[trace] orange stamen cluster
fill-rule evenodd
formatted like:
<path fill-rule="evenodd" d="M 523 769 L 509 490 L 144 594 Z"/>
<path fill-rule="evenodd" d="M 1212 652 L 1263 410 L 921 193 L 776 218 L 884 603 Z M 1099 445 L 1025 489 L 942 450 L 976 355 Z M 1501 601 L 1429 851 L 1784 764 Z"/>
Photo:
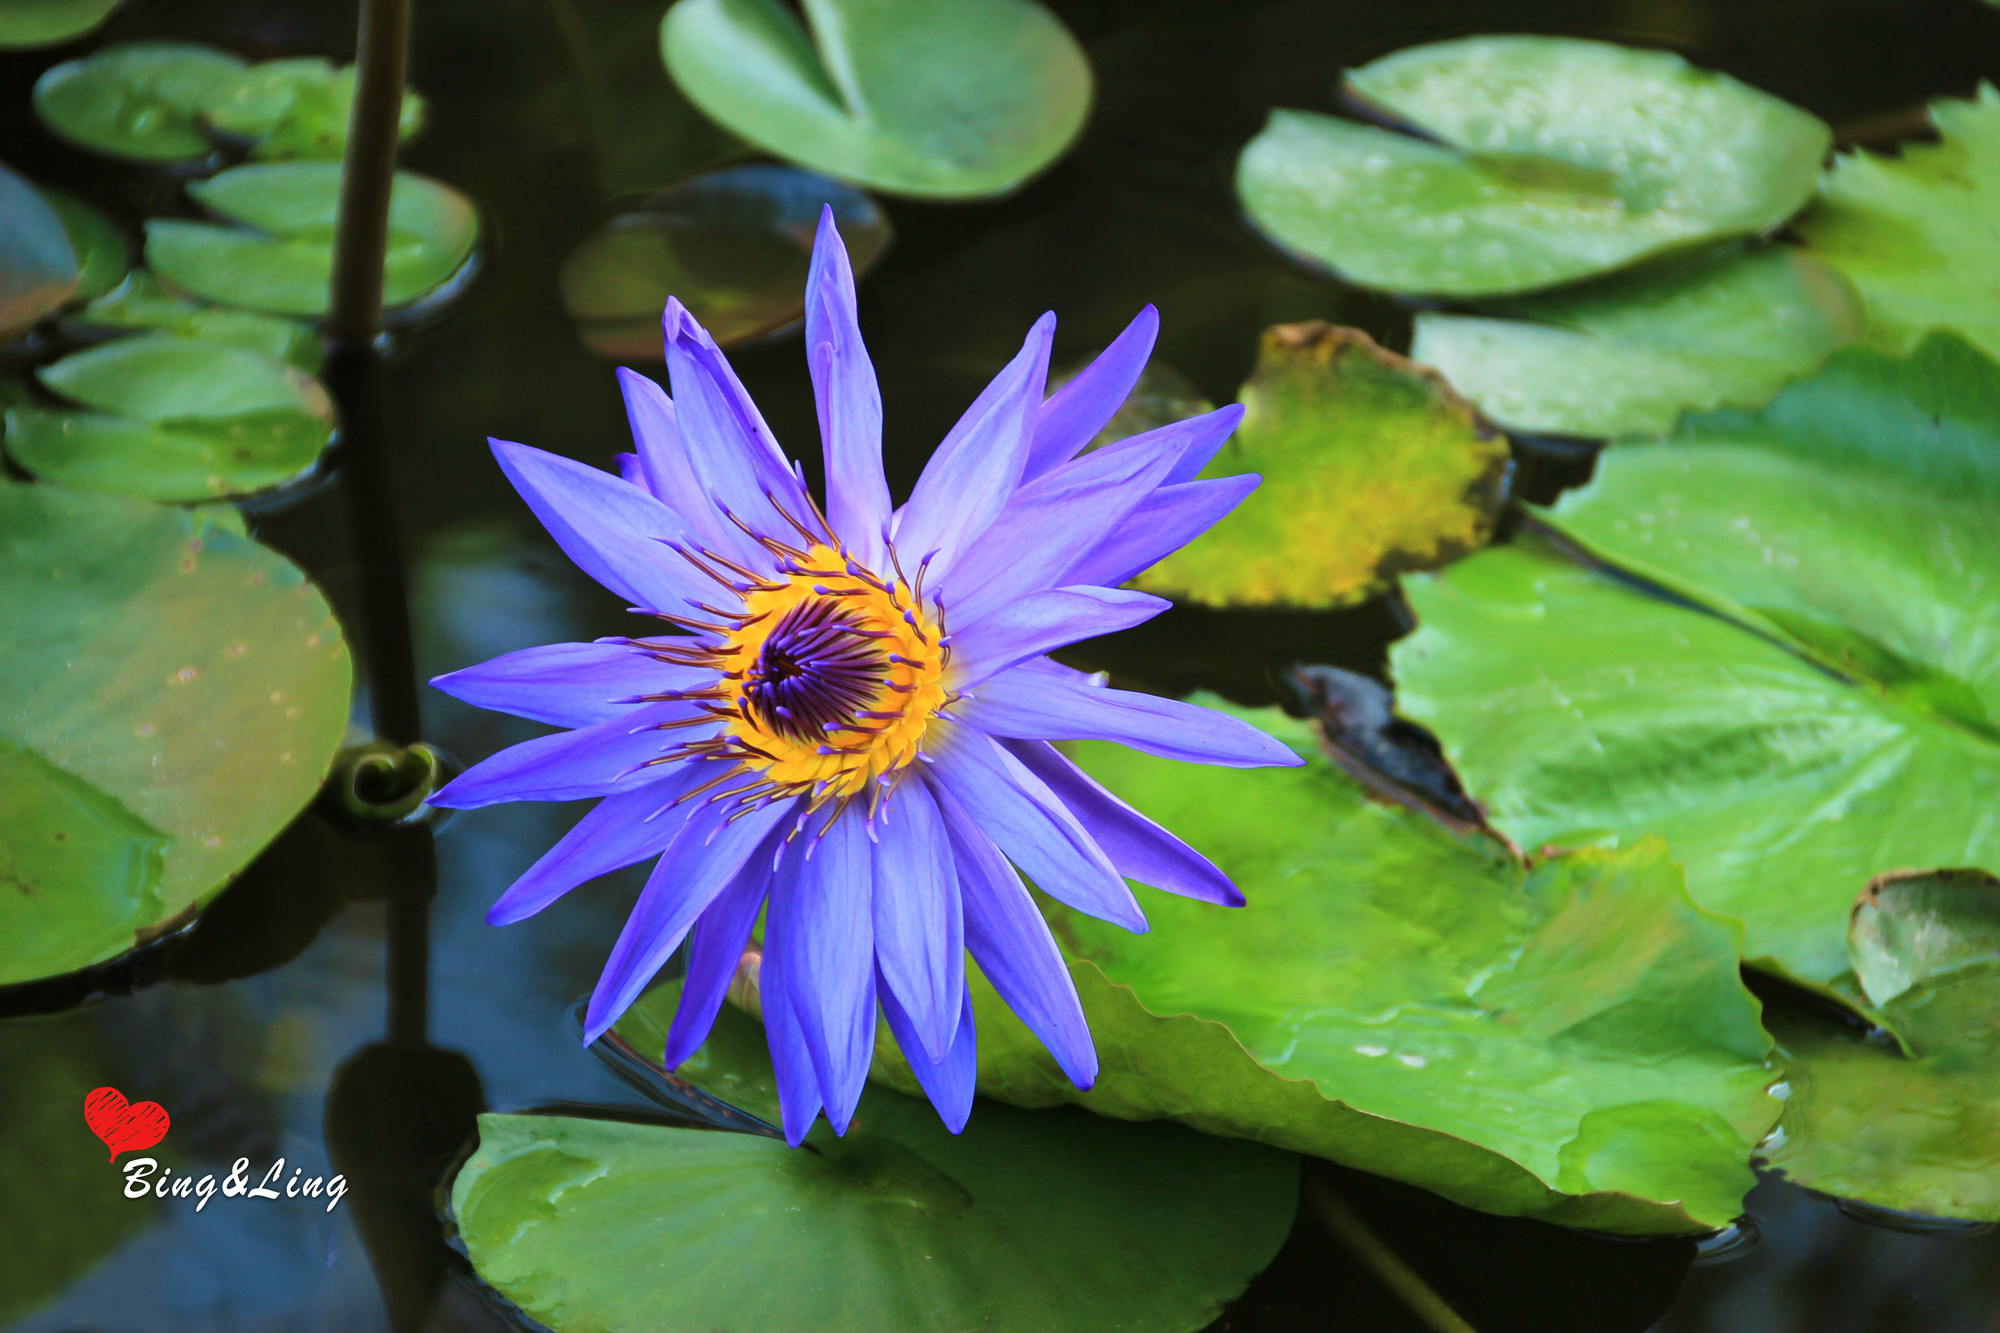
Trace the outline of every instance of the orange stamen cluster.
<path fill-rule="evenodd" d="M 719 735 L 682 743 L 651 763 L 690 761 L 716 764 L 715 775 L 678 798 L 733 802 L 732 820 L 784 798 L 806 797 L 805 815 L 833 804 L 821 833 L 849 803 L 866 795 L 870 817 L 920 759 L 927 728 L 956 698 L 943 683 L 951 653 L 940 604 L 923 599 L 924 567 L 907 579 L 891 546 L 895 578 L 880 577 L 851 558 L 815 508 L 818 532 L 778 509 L 803 539 L 797 545 L 755 532 L 732 514 L 729 518 L 776 558 L 777 573 L 761 576 L 705 548 L 672 547 L 730 593 L 721 606 L 698 605 L 709 620 L 660 615 L 706 640 L 656 639 L 633 641 L 665 663 L 714 669 L 715 682 L 702 688 L 643 696 L 648 700 L 693 700 L 701 713 L 663 726 L 664 730 L 722 721 Z"/>

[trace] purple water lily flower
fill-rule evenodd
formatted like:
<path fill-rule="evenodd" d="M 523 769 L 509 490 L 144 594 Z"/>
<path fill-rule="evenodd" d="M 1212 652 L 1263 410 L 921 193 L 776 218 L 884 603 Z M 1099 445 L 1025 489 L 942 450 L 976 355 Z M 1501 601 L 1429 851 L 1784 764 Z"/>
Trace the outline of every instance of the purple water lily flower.
<path fill-rule="evenodd" d="M 1148 926 L 1126 880 L 1223 905 L 1244 901 L 1214 864 L 1090 779 L 1049 742 L 1094 736 L 1179 760 L 1236 766 L 1298 764 L 1290 749 L 1229 715 L 1115 688 L 1049 660 L 1049 650 L 1149 620 L 1169 603 L 1116 586 L 1207 529 L 1256 486 L 1256 477 L 1195 480 L 1242 415 L 1234 405 L 1082 453 L 1130 392 L 1152 348 L 1158 317 L 1149 306 L 1086 370 L 1044 399 L 1054 317 L 1047 315 L 939 445 L 904 506 L 893 508 L 882 468 L 880 392 L 858 328 L 852 271 L 828 209 L 821 219 L 806 292 L 806 338 L 824 448 L 827 504 L 817 506 L 713 341 L 676 300 L 664 315 L 671 399 L 650 379 L 620 370 L 638 453 L 619 456 L 622 478 L 518 443 L 491 442 L 499 464 L 559 545 L 589 576 L 679 632 L 529 648 L 433 681 L 457 698 L 569 729 L 506 749 L 471 768 L 432 800 L 459 809 L 517 800 L 603 800 L 495 902 L 489 922 L 519 922 L 592 877 L 658 857 L 587 1007 L 587 1041 L 608 1029 L 691 933 L 685 987 L 666 1042 L 665 1065 L 675 1068 L 704 1041 L 762 912 L 761 999 L 788 1140 L 800 1143 L 822 1109 L 844 1134 L 872 1061 L 878 1007 L 944 1121 L 956 1132 L 970 1114 L 976 1041 L 966 981 L 966 953 L 1080 1088 L 1095 1081 L 1097 1055 L 1065 963 L 1021 876 L 1067 906 L 1140 932 Z"/>

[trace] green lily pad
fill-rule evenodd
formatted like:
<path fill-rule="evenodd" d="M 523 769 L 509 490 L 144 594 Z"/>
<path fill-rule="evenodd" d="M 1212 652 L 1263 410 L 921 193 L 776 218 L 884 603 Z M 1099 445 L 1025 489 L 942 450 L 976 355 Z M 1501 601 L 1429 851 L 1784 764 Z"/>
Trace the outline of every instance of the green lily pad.
<path fill-rule="evenodd" d="M 1966 1222 L 2000 1222 L 2000 1076 L 2000 971 L 1991 962 L 1931 976 L 1888 999 L 1882 1014 L 1912 1050 L 1907 1055 L 1892 1041 L 1860 1034 L 1821 1016 L 1773 1010 L 1768 1020 L 1787 1053 L 1789 1094 L 1780 1132 L 1767 1147 L 1768 1164 L 1809 1189 L 1898 1212 Z M 1926 961 L 1915 953 L 1905 960 L 1905 971 L 1921 973 Z"/>
<path fill-rule="evenodd" d="M 1407 588 L 1421 628 L 1391 651 L 1403 711 L 1436 731 L 1466 784 L 1501 828 L 1525 846 L 1663 835 L 1684 862 L 1697 900 L 1747 923 L 1746 958 L 1811 985 L 1827 986 L 1848 969 L 1845 929 L 1852 900 L 1874 875 L 1915 865 L 2000 865 L 2000 828 L 1991 817 L 1992 792 L 2000 789 L 2000 732 L 1991 720 L 2000 689 L 2000 524 L 2000 368 L 1954 336 L 1936 335 L 1905 360 L 1860 347 L 1838 351 L 1816 377 L 1790 386 L 1763 412 L 1690 417 L 1668 442 L 1623 444 L 1601 462 L 1594 482 L 1555 510 L 1564 531 L 1600 556 L 1677 594 L 1666 600 L 1530 542 L 1487 553 Z"/>
<path fill-rule="evenodd" d="M 0 163 L 0 340 L 27 328 L 69 300 L 77 288 L 79 273 L 78 260 L 62 216 L 42 193 L 4 165 Z"/>
<path fill-rule="evenodd" d="M 320 383 L 289 365 L 243 347 L 197 339 L 156 335 L 119 340 L 74 354 L 41 369 L 37 377 L 55 393 L 101 411 L 154 422 L 227 418 L 249 413 L 288 411 L 313 418 L 320 426 L 322 444 L 330 436 L 333 417 L 332 403 Z"/>
<path fill-rule="evenodd" d="M 1442 370 L 1451 383 L 1497 422 L 1519 431 L 1598 437 L 1664 433 L 1684 410 L 1763 406 L 1785 382 L 1814 370 L 1834 348 L 1861 335 L 1864 318 L 1858 298 L 1837 271 L 1794 248 L 1777 247 L 1719 253 L 1613 276 L 1579 289 L 1497 305 L 1487 317 L 1425 311 L 1417 316 L 1411 357 Z"/>
<path fill-rule="evenodd" d="M 64 191 L 42 186 L 41 193 L 60 219 L 71 244 L 77 263 L 77 282 L 69 301 L 84 301 L 96 297 L 117 285 L 129 270 L 130 252 L 124 231 L 102 210 Z"/>
<path fill-rule="evenodd" d="M 1871 1003 L 1883 1006 L 1917 985 L 1973 965 L 2000 964 L 2000 878 L 1979 870 L 1940 869 L 1896 872 L 1873 880 L 1856 904 L 1849 923 L 1849 945 L 1859 983 Z"/>
<path fill-rule="evenodd" d="M 192 338 L 156 335 L 120 340 L 66 358 L 37 372 L 49 389 L 98 411 L 80 413 L 17 406 L 6 411 L 6 450 L 24 469 L 51 482 L 172 502 L 191 502 L 252 493 L 287 481 L 311 467 L 333 436 L 334 410 L 323 386 L 291 366 L 244 347 Z"/>
<path fill-rule="evenodd" d="M 1037 1113 L 981 1105 L 960 1137 L 949 1134 L 927 1103 L 879 1088 L 869 1090 L 845 1139 L 822 1124 L 799 1150 L 764 1135 L 538 1115 L 481 1115 L 479 1148 L 456 1176 L 450 1200 L 460 1234 L 481 1277 L 556 1333 L 738 1330 L 742 1333 L 926 1331 L 1189 1333 L 1206 1325 L 1276 1252 L 1290 1229 L 1298 1192 L 1297 1158 L 1255 1145 L 1208 1139 L 1171 1125 L 1123 1126 L 1072 1111 Z M 686 1078 L 775 1115 L 775 1090 L 761 1029 L 737 1011 L 724 1011 L 708 1044 L 679 1071 Z M 655 989 L 619 1026 L 657 1060 L 679 987 Z"/>
<path fill-rule="evenodd" d="M 1502 501 L 1509 456 L 1506 440 L 1433 371 L 1385 351 L 1360 331 L 1311 322 L 1267 329 L 1256 369 L 1241 391 L 1246 414 L 1235 436 L 1201 475 L 1218 476 L 1253 471 L 1263 476 L 1262 485 L 1202 538 L 1140 575 L 1138 587 L 1222 605 L 1331 607 L 1358 602 L 1388 586 L 1398 571 L 1435 567 L 1486 543 Z"/>
<path fill-rule="evenodd" d="M 121 0 L 6 0 L 0 6 L 0 50 L 21 50 L 58 45 L 86 35 L 101 25 L 117 7 Z"/>
<path fill-rule="evenodd" d="M 1102 1064 L 1095 1087 L 1079 1093 L 982 978 L 975 983 L 982 1093 L 1031 1106 L 1073 1101 L 1112 1117 L 1172 1117 L 1207 1132 L 1253 1137 L 1420 1185 L 1470 1207 L 1612 1232 L 1661 1235 L 1714 1229 L 1735 1218 L 1752 1183 L 1748 1154 L 1779 1114 L 1756 1004 L 1740 984 L 1736 928 L 1695 906 L 1662 844 L 1560 853 L 1528 868 L 1493 838 L 1455 833 L 1411 810 L 1374 803 L 1318 750 L 1308 726 L 1271 711 L 1243 714 L 1290 742 L 1309 762 L 1301 769 L 1230 770 L 1189 767 L 1094 741 L 1073 746 L 1078 762 L 1125 800 L 1188 839 L 1236 881 L 1249 903 L 1237 911 L 1159 894 L 1146 897 L 1151 933 L 1137 937 L 1044 902 L 1071 964 Z M 907 1088 L 909 1071 L 884 1051 L 876 1074 Z"/>
<path fill-rule="evenodd" d="M 160 218 L 147 222 L 146 260 L 161 279 L 204 300 L 284 314 L 319 317 L 327 312 L 341 168 L 334 162 L 281 162 L 241 166 L 189 186 L 189 193 L 214 212 L 245 225 L 238 227 Z M 405 305 L 437 289 L 458 273 L 472 255 L 478 232 L 478 212 L 465 196 L 438 181 L 399 170 L 392 191 L 383 301 L 390 306 Z"/>
<path fill-rule="evenodd" d="M 250 156 L 257 159 L 340 159 L 345 150 L 356 76 L 352 66 L 338 68 L 323 58 L 303 57 L 262 62 L 242 70 L 235 78 L 211 85 L 196 103 L 197 114 L 215 133 L 252 143 Z M 412 89 L 403 91 L 398 137 L 406 140 L 419 130 L 424 120 L 424 102 Z"/>
<path fill-rule="evenodd" d="M 55 66 L 44 73 L 34 87 L 33 102 L 36 113 L 53 133 L 91 151 L 142 162 L 179 162 L 207 157 L 214 148 L 195 120 L 196 104 L 207 91 L 234 78 L 245 67 L 242 59 L 211 47 L 177 42 L 133 42 L 104 47 L 84 57 Z"/>
<path fill-rule="evenodd" d="M 0 825 L 0 932 L 17 943 L 8 960 L 10 970 L 30 976 L 67 972 L 78 940 L 129 939 L 161 919 L 162 851 L 170 840 L 104 793 L 0 735 L 0 790 L 8 816 Z"/>
<path fill-rule="evenodd" d="M 1276 110 L 1238 162 L 1237 191 L 1254 223 L 1281 245 L 1362 285 L 1397 291 L 1473 296 L 1521 292 L 1601 274 L 1649 258 L 1774 228 L 1811 199 L 1831 132 L 1814 116 L 1732 79 L 1693 68 L 1675 54 L 1566 38 L 1489 35 L 1426 45 L 1393 54 L 1347 74 L 1348 94 L 1423 132 L 1422 138 L 1301 111 Z"/>
<path fill-rule="evenodd" d="M 1993 276 L 2000 267 L 2000 241 L 1989 221 L 2000 209 L 2000 92 L 1983 82 L 1974 101 L 1942 99 L 1932 104 L 1931 118 L 1943 138 L 1938 144 L 1910 143 L 1894 158 L 1857 150 L 1841 156 L 1823 183 L 1821 202 L 1799 220 L 1799 230 L 1812 251 L 1844 271 L 1866 298 L 1871 336 L 1891 347 L 1908 351 L 1930 328 L 1956 329 L 1991 355 L 2000 356 L 2000 288 Z"/>
<path fill-rule="evenodd" d="M 798 165 L 886 192 L 930 198 L 968 198 L 992 195 L 1016 186 L 1064 153 L 1082 129 L 1093 96 L 1090 65 L 1067 28 L 1036 0 L 803 0 L 810 33 L 780 0 L 678 0 L 661 23 L 661 50 L 668 70 L 687 97 L 726 129 Z"/>
<path fill-rule="evenodd" d="M 317 373 L 324 359 L 323 350 L 313 326 L 303 321 L 250 311 L 205 305 L 166 291 L 149 272 L 141 268 L 64 321 L 85 330 L 111 329 L 154 332 L 239 346 L 287 363 L 309 374 Z"/>
<path fill-rule="evenodd" d="M 143 501 L 42 485 L 0 484 L 0 621 L 10 628 L 0 639 L 0 737 L 74 781 L 50 796 L 42 823 L 8 830 L 9 839 L 29 839 L 95 818 L 98 866 L 121 864 L 105 849 L 116 835 L 137 838 L 142 827 L 168 837 L 152 910 L 89 933 L 67 914 L 44 931 L 0 932 L 0 985 L 104 962 L 209 899 L 311 800 L 345 731 L 350 673 L 347 649 L 323 599 L 283 557 L 186 512 Z"/>
<path fill-rule="evenodd" d="M 674 186 L 612 221 L 567 257 L 559 277 L 562 299 L 590 350 L 617 360 L 660 360 L 663 355 L 661 312 L 670 296 L 679 297 L 716 340 L 725 346 L 770 332 L 801 318 L 811 251 L 822 205 L 831 205 L 857 277 L 870 268 L 890 240 L 890 224 L 873 199 L 847 185 L 795 168 L 766 164 L 726 168 Z"/>

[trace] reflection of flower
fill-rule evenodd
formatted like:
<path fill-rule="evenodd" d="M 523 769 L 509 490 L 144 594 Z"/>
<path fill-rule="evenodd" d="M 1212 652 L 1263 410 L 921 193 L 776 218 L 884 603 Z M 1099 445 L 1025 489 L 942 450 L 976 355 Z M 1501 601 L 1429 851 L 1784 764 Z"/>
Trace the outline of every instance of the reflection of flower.
<path fill-rule="evenodd" d="M 824 445 L 828 505 L 818 508 L 712 340 L 676 301 L 664 315 L 672 400 L 647 378 L 620 371 L 639 453 L 620 457 L 624 480 L 560 457 L 496 440 L 496 459 L 558 543 L 592 578 L 683 633 L 526 649 L 433 682 L 461 699 L 572 729 L 503 750 L 452 782 L 433 803 L 461 809 L 514 800 L 605 799 L 494 904 L 495 925 L 524 919 L 588 878 L 658 856 L 587 1009 L 588 1040 L 607 1030 L 692 930 L 686 985 L 665 1049 L 671 1069 L 703 1042 L 761 909 L 765 912 L 762 1001 L 788 1138 L 798 1143 L 822 1108 L 844 1133 L 872 1060 L 877 1003 L 931 1098 L 954 1131 L 965 1122 L 974 1089 L 974 1040 L 965 951 L 1080 1087 L 1095 1079 L 1096 1057 L 1066 966 L 1015 867 L 1056 900 L 1138 931 L 1147 924 L 1124 879 L 1228 905 L 1242 899 L 1213 864 L 1089 779 L 1048 741 L 1096 736 L 1175 758 L 1240 766 L 1298 763 L 1287 748 L 1225 714 L 1107 688 L 1042 656 L 1053 648 L 1151 619 L 1166 602 L 1115 586 L 1206 529 L 1255 486 L 1255 477 L 1194 481 L 1241 415 L 1229 407 L 1076 456 L 1123 402 L 1149 354 L 1158 320 L 1151 308 L 1064 389 L 1043 400 L 1053 321 L 1047 315 L 938 447 L 906 505 L 892 510 L 882 468 L 880 393 L 857 326 L 852 274 L 829 211 L 823 216 L 807 283 L 806 338 Z"/>

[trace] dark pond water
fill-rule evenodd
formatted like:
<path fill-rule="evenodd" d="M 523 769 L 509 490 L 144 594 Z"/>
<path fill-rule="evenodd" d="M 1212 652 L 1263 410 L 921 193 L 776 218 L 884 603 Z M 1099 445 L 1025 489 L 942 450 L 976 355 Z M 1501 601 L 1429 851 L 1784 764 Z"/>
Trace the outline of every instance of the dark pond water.
<path fill-rule="evenodd" d="M 124 978 L 134 989 L 87 1004 L 49 988 L 0 998 L 0 1124 L 106 1084 L 142 1090 L 172 1110 L 178 1151 L 207 1170 L 244 1155 L 374 1182 L 378 1207 L 246 1206 L 123 1212 L 126 1237 L 108 1259 L 77 1271 L 78 1236 L 102 1219 L 103 1163 L 24 1154 L 0 1139 L 0 1250 L 43 1277 L 49 1302 L 11 1327 L 24 1333 L 509 1327 L 439 1234 L 430 1188 L 477 1111 L 563 1102 L 635 1107 L 637 1098 L 579 1045 L 570 1020 L 638 886 L 630 876 L 572 896 L 522 927 L 487 928 L 484 907 L 578 814 L 575 808 L 512 806 L 458 815 L 439 829 L 429 938 L 383 903 L 397 876 L 426 874 L 427 832 L 358 841 L 308 813 L 179 944 Z M 1571 0 L 1269 4 L 1104 0 L 1055 6 L 1087 45 L 1100 79 L 1100 104 L 1078 151 L 1010 200 L 973 207 L 888 203 L 898 239 L 862 291 L 862 317 L 885 388 L 891 480 L 907 486 L 931 446 L 1044 308 L 1059 312 L 1059 358 L 1101 346 L 1148 300 L 1163 311 L 1160 355 L 1218 402 L 1232 399 L 1268 323 L 1324 317 L 1406 346 L 1408 312 L 1293 268 L 1238 221 L 1228 184 L 1233 156 L 1274 104 L 1329 109 L 1337 70 L 1406 44 L 1479 31 L 1546 31 L 1671 46 L 1805 106 L 1859 138 L 1893 135 L 1920 102 L 2000 71 L 2000 14 L 1970 0 Z M 625 422 L 609 365 L 584 351 L 557 298 L 557 265 L 621 204 L 717 158 L 716 137 L 662 99 L 652 35 L 659 0 L 420 0 L 411 75 L 433 115 L 405 162 L 473 194 L 489 221 L 485 269 L 463 300 L 427 327 L 401 332 L 390 376 L 395 478 L 411 542 L 419 665 L 424 676 L 529 644 L 619 632 L 621 608 L 566 566 L 488 461 L 488 433 L 603 463 L 624 444 Z M 2000 1238 L 1909 1234 L 1860 1221 L 1778 1180 L 1749 1198 L 1759 1243 L 1697 1266 L 1694 1243 L 1611 1240 L 1471 1213 L 1407 1187 L 1325 1168 L 1365 1222 L 1480 1331 L 1930 1333 L 2000 1329 Z M 1248 703 L 1275 700 L 1270 669 L 1304 659 L 1378 672 L 1399 616 L 1380 604 L 1337 615 L 1233 615 L 1183 610 L 1074 655 L 1143 688 L 1214 688 Z M 1245 1333 L 1426 1328 L 1305 1209 L 1279 1259 L 1215 1327 Z M 258 56 L 352 51 L 349 5 L 140 0 L 97 40 L 169 34 Z M 59 52 L 0 58 L 0 154 L 27 174 L 77 190 L 128 217 L 156 208 L 173 186 L 59 147 L 33 124 L 27 90 Z M 358 634 L 364 625 L 337 485 L 255 518 L 257 533 L 307 567 Z M 779 436 L 794 446 L 817 438 L 800 342 L 780 336 L 733 357 Z M 426 694 L 426 734 L 460 760 L 477 759 L 535 728 Z M 432 1050 L 393 1058 L 364 1050 L 419 999 L 427 961 Z M 1529 463 L 1525 489 L 1545 495 L 1582 467 Z"/>

